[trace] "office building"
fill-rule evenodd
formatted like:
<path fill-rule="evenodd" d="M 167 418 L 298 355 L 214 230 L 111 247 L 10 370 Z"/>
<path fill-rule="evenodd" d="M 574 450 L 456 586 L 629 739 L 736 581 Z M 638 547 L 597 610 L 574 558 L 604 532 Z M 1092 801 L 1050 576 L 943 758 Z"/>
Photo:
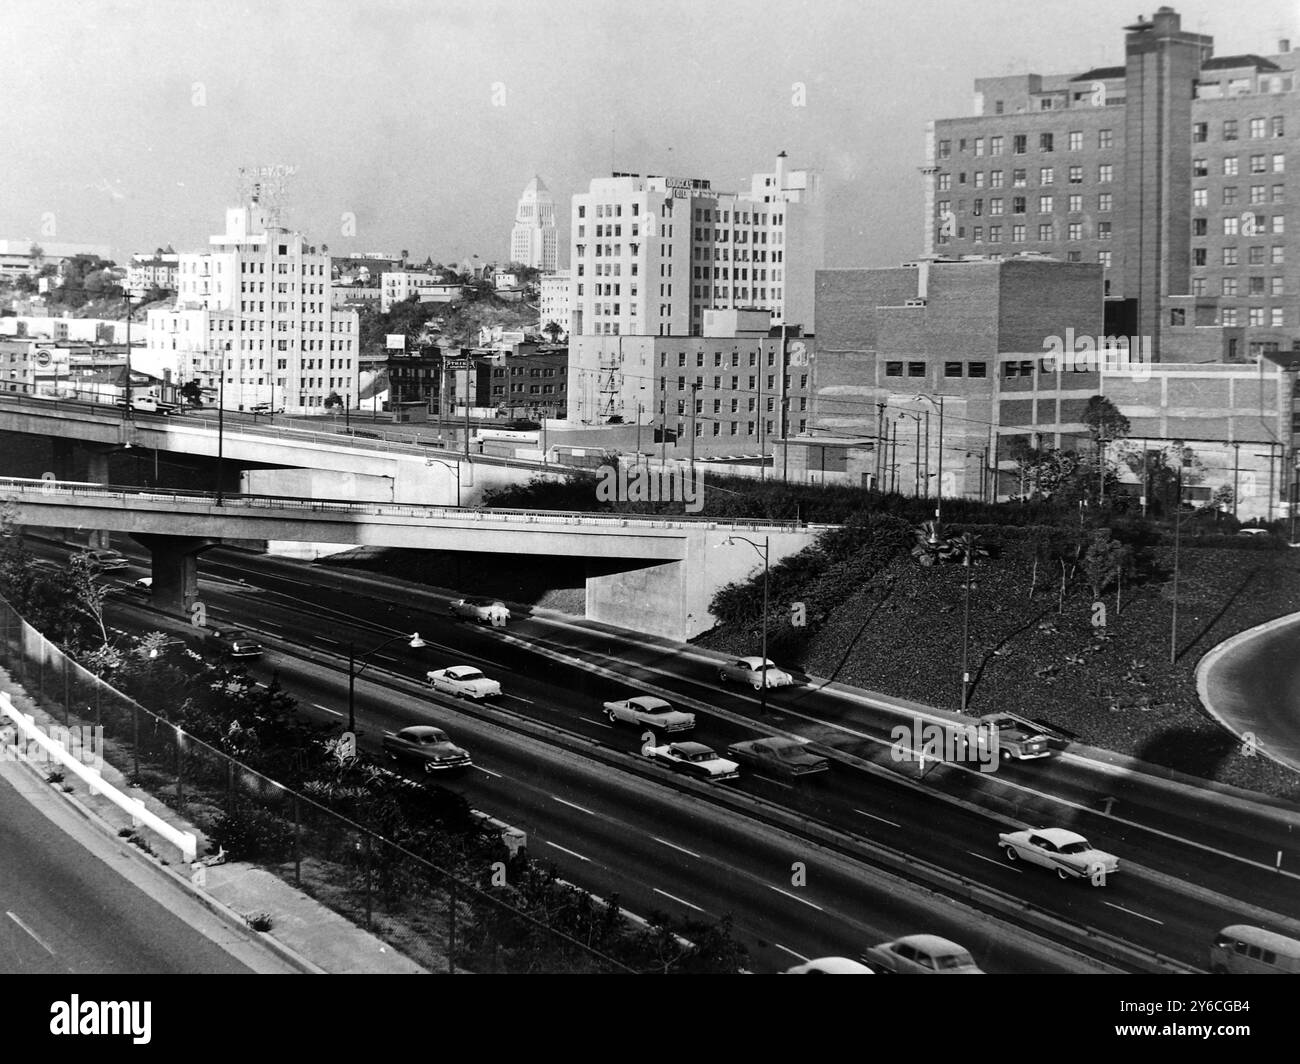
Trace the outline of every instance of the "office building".
<path fill-rule="evenodd" d="M 558 263 L 558 239 L 556 225 L 556 210 L 552 195 L 540 178 L 535 176 L 525 188 L 518 203 L 510 240 L 510 261 L 548 273 L 556 270 Z"/>

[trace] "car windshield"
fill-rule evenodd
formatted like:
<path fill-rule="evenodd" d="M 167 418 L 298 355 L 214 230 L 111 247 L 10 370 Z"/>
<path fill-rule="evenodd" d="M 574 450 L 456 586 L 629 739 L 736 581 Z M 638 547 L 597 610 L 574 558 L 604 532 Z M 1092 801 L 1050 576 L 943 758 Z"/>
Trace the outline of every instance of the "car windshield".
<path fill-rule="evenodd" d="M 701 762 L 714 760 L 716 756 L 711 750 L 704 750 L 689 753 L 686 758 L 693 762 Z"/>
<path fill-rule="evenodd" d="M 973 959 L 968 952 L 961 952 L 938 956 L 934 958 L 936 965 L 940 970 L 951 969 L 966 966 L 973 966 Z"/>
<path fill-rule="evenodd" d="M 1074 842 L 1066 843 L 1059 848 L 1059 852 L 1066 854 L 1076 854 L 1088 852 L 1091 848 L 1085 839 Z"/>

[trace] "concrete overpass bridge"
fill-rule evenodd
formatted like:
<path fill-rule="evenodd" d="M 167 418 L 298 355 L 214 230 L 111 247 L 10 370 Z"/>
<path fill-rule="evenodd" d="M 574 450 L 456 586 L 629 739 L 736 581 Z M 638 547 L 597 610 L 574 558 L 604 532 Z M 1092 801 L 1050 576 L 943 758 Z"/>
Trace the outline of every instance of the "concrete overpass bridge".
<path fill-rule="evenodd" d="M 93 483 L 0 477 L 0 496 L 15 503 L 17 521 L 26 525 L 93 528 L 127 533 L 151 551 L 154 605 L 189 617 L 198 598 L 197 555 L 227 540 L 288 541 L 458 551 L 471 546 L 477 552 L 586 558 L 586 615 L 593 619 L 678 640 L 688 639 L 714 626 L 707 606 L 718 588 L 761 570 L 762 560 L 742 542 L 726 543 L 735 534 L 768 546 L 772 564 L 810 545 L 825 526 L 806 526 L 791 522 L 762 522 L 465 508 L 394 503 L 329 500 L 114 488 Z"/>
<path fill-rule="evenodd" d="M 525 483 L 539 473 L 563 471 L 553 464 L 462 453 L 419 441 L 417 434 L 384 432 L 380 426 L 358 427 L 350 434 L 314 431 L 268 424 L 250 424 L 229 415 L 222 425 L 214 411 L 163 416 L 136 411 L 127 419 L 119 408 L 83 401 L 50 400 L 0 392 L 0 430 L 47 437 L 56 441 L 55 476 L 72 479 L 71 448 L 81 448 L 89 458 L 86 480 L 108 484 L 108 454 L 128 447 L 202 457 L 207 465 L 222 459 L 209 486 L 224 492 L 441 505 L 474 505 L 487 489 Z"/>

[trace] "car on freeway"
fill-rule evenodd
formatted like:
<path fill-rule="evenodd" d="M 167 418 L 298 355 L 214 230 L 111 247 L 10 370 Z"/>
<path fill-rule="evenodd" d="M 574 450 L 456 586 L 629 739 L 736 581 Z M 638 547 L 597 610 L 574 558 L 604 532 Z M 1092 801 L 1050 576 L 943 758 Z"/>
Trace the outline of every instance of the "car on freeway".
<path fill-rule="evenodd" d="M 74 558 L 83 553 L 87 556 L 89 564 L 92 570 L 97 572 L 121 570 L 129 567 L 129 561 L 126 557 L 115 551 L 95 549 L 82 552 L 74 552 L 68 557 Z"/>
<path fill-rule="evenodd" d="M 232 628 L 209 628 L 207 634 L 212 643 L 232 657 L 239 658 L 256 658 L 262 655 L 264 648 L 257 640 L 246 633 Z"/>
<path fill-rule="evenodd" d="M 727 747 L 727 754 L 743 765 L 792 779 L 829 771 L 830 763 L 827 758 L 811 753 L 803 742 L 791 738 L 775 736 L 733 743 Z"/>
<path fill-rule="evenodd" d="M 999 845 L 1003 850 L 1007 860 L 1014 863 L 1021 860 L 1055 870 L 1060 879 L 1087 878 L 1096 886 L 1104 885 L 1108 876 L 1115 873 L 1119 866 L 1118 857 L 1093 848 L 1085 837 L 1067 829 L 1059 828 L 1040 828 L 999 834 Z"/>
<path fill-rule="evenodd" d="M 1244 527 L 1238 530 L 1237 535 L 1246 537 L 1262 535 L 1268 535 L 1269 529 L 1254 527 Z"/>
<path fill-rule="evenodd" d="M 720 682 L 734 681 L 752 686 L 754 690 L 761 690 L 765 685 L 768 689 L 792 685 L 795 681 L 791 674 L 779 668 L 769 659 L 754 656 L 736 659 L 720 668 L 719 675 Z"/>
<path fill-rule="evenodd" d="M 826 957 L 812 960 L 786 969 L 782 974 L 875 974 L 870 967 L 855 960 L 843 957 Z"/>
<path fill-rule="evenodd" d="M 997 735 L 997 746 L 1001 760 L 1029 760 L 1048 757 L 1052 752 L 1049 737 L 1032 722 L 1013 714 L 1000 712 L 985 715 L 979 719 L 990 732 Z"/>
<path fill-rule="evenodd" d="M 511 617 L 510 610 L 502 602 L 489 599 L 462 599 L 452 600 L 449 605 L 449 613 L 452 617 L 470 620 L 480 624 L 502 627 L 508 623 Z"/>
<path fill-rule="evenodd" d="M 676 771 L 708 780 L 724 780 L 738 778 L 740 766 L 735 762 L 722 758 L 708 746 L 693 742 L 680 742 L 656 747 L 648 746 L 644 752 L 650 758 L 663 762 Z"/>
<path fill-rule="evenodd" d="M 891 974 L 984 974 L 968 951 L 959 944 L 933 934 L 916 934 L 906 936 L 868 948 L 864 958 L 876 972 Z"/>
<path fill-rule="evenodd" d="M 438 692 L 479 701 L 501 695 L 501 686 L 499 682 L 488 678 L 477 668 L 465 665 L 459 665 L 426 672 L 428 685 Z"/>
<path fill-rule="evenodd" d="M 124 586 L 126 591 L 139 595 L 147 597 L 152 594 L 153 577 L 142 577 Z"/>
<path fill-rule="evenodd" d="M 411 764 L 429 773 L 455 770 L 471 766 L 473 762 L 468 752 L 455 744 L 443 730 L 433 726 L 419 725 L 404 728 L 393 734 L 384 736 L 382 746 L 389 759 L 393 762 Z"/>
<path fill-rule="evenodd" d="M 665 732 L 679 732 L 693 729 L 695 725 L 694 714 L 674 709 L 668 701 L 652 696 L 640 695 L 621 700 L 603 702 L 603 708 L 611 724 L 622 722 L 646 726 Z"/>

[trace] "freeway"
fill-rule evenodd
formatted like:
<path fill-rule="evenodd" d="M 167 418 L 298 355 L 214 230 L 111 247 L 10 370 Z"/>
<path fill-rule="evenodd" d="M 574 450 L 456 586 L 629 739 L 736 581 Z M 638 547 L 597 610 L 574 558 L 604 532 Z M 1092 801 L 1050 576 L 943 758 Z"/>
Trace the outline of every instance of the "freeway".
<path fill-rule="evenodd" d="M 234 552 L 214 551 L 204 557 L 204 600 L 215 613 L 246 623 L 295 657 L 303 653 L 330 667 L 294 671 L 292 656 L 275 655 L 283 677 L 295 672 L 291 689 L 320 712 L 340 715 L 338 694 L 312 685 L 337 683 L 349 640 L 362 652 L 396 632 L 419 630 L 429 646 L 417 652 L 400 645 L 376 656 L 368 677 L 420 677 L 425 669 L 460 662 L 479 665 L 504 684 L 502 706 L 521 719 L 542 722 L 622 755 L 640 775 L 660 773 L 637 758 L 641 738 L 637 729 L 613 729 L 597 715 L 600 702 L 652 683 L 670 688 L 685 708 L 716 707 L 718 713 L 701 714 L 696 737 L 715 747 L 768 730 L 822 730 L 816 737 L 848 760 L 821 782 L 795 788 L 751 775 L 723 786 L 783 807 L 807 821 L 920 857 L 971 883 L 1021 899 L 1037 915 L 1074 927 L 1091 927 L 1137 948 L 1199 967 L 1212 932 L 1260 907 L 1295 917 L 1293 879 L 1202 848 L 1200 841 L 1062 803 L 1051 776 L 1064 759 L 982 776 L 946 765 L 918 780 L 912 766 L 874 763 L 861 755 L 884 745 L 845 710 L 841 692 L 776 691 L 768 718 L 755 723 L 753 697 L 719 688 L 698 655 L 583 624 L 522 618 L 505 634 L 447 620 L 440 597 L 366 577 Z M 697 861 L 711 856 L 718 809 L 673 834 L 635 805 L 630 813 L 607 807 L 623 774 L 597 770 L 599 786 L 564 805 L 540 794 L 568 776 L 552 767 L 527 790 L 502 785 L 486 772 L 465 784 L 477 806 L 509 819 L 511 800 L 528 827 L 556 832 L 553 847 L 566 872 L 601 878 L 597 865 L 620 873 L 612 888 L 630 900 L 640 887 L 654 909 L 676 903 L 682 916 L 698 908 L 714 915 L 737 910 L 752 939 L 807 956 L 823 939 L 809 936 L 811 893 L 787 899 L 768 881 L 762 905 L 747 895 L 744 908 L 700 893 L 720 877 L 702 868 L 679 882 L 663 881 L 665 845 Z M 1030 819 L 1083 827 L 1096 843 L 1118 854 L 1126 865 L 1104 890 L 1094 890 L 1000 861 L 996 832 Z M 434 718 L 462 738 L 478 711 L 434 705 L 426 697 L 397 717 L 392 688 L 358 708 L 363 727 L 393 727 Z M 539 656 L 531 646 L 568 639 L 570 655 Z M 746 868 L 748 850 L 740 846 L 720 867 Z M 812 905 L 821 914 L 842 910 L 831 893 Z M 761 915 L 775 905 L 787 922 L 763 924 Z M 646 820 L 653 822 L 661 843 L 647 843 Z M 507 776 L 492 759 L 479 759 L 499 779 Z M 826 915 L 813 915 L 812 926 L 834 925 Z M 610 827 L 612 838 L 603 843 L 597 823 Z M 895 934 L 917 925 L 895 924 Z"/>
<path fill-rule="evenodd" d="M 183 889 L 130 855 L 125 841 L 106 837 L 69 810 L 44 782 L 18 763 L 0 761 L 0 972 L 15 974 L 156 974 L 282 972 L 295 971 L 241 931 L 230 929 Z"/>

